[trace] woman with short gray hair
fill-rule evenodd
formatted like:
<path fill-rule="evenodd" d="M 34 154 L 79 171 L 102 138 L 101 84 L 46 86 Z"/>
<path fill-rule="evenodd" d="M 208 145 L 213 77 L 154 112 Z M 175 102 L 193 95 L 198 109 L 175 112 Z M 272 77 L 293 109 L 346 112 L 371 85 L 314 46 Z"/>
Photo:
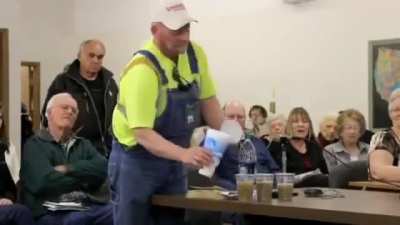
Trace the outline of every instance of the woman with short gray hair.
<path fill-rule="evenodd" d="M 285 130 L 287 121 L 285 116 L 282 114 L 273 114 L 267 119 L 266 126 L 269 132 L 268 140 L 270 141 L 277 140 L 282 136 L 285 135 Z"/>
<path fill-rule="evenodd" d="M 367 160 L 369 145 L 366 143 L 360 141 L 360 137 L 362 136 L 366 129 L 366 125 L 364 116 L 358 111 L 354 109 L 350 109 L 342 111 L 337 119 L 337 133 L 339 138 L 338 142 L 331 144 L 325 147 L 325 151 L 323 152 L 326 163 L 330 172 L 334 167 L 352 161 L 363 160 Z"/>

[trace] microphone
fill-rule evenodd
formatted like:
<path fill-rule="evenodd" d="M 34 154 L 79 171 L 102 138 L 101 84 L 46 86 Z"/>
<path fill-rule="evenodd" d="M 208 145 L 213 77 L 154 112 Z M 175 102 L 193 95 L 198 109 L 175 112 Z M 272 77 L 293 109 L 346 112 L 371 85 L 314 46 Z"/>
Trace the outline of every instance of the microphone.
<path fill-rule="evenodd" d="M 281 153 L 280 151 L 281 157 L 282 172 L 285 173 L 287 172 L 287 152 L 290 145 L 290 140 L 299 141 L 301 140 L 307 142 L 305 138 L 300 137 L 296 136 L 290 136 L 284 135 L 279 137 L 279 139 L 275 142 L 279 142 L 281 149 Z M 295 184 L 297 184 L 301 182 L 307 177 L 322 174 L 320 169 L 318 167 L 317 169 L 303 173 L 295 175 Z"/>
<path fill-rule="evenodd" d="M 346 162 L 345 162 L 337 156 L 325 148 L 322 148 L 323 151 L 327 153 L 332 157 L 338 162 L 339 162 L 345 166 L 346 167 L 352 169 L 352 167 Z"/>
<path fill-rule="evenodd" d="M 282 136 L 279 138 L 279 142 L 282 144 L 289 144 L 289 142 L 290 138 L 287 136 Z"/>
<path fill-rule="evenodd" d="M 270 141 L 268 144 L 267 149 L 269 149 L 272 143 L 272 142 L 279 143 L 282 151 L 281 152 L 281 162 L 282 172 L 286 173 L 287 171 L 287 146 L 291 145 L 290 144 L 290 140 L 293 139 L 299 139 L 286 135 L 280 135 L 280 136 L 271 140 Z"/>
<path fill-rule="evenodd" d="M 306 139 L 302 137 L 292 136 L 291 139 L 294 140 L 306 140 Z"/>
<path fill-rule="evenodd" d="M 291 136 L 283 135 L 281 136 L 280 136 L 279 140 L 281 143 L 288 144 L 290 140 L 304 140 L 306 139 L 301 137 L 295 136 Z"/>

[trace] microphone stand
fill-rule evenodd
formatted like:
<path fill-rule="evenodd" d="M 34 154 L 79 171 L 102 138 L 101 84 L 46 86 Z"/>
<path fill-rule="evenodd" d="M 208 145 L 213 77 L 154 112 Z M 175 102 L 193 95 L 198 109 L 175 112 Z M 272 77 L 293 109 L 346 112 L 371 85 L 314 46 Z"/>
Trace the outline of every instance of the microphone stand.
<path fill-rule="evenodd" d="M 280 139 L 281 147 L 282 151 L 281 155 L 282 154 L 281 162 L 282 166 L 282 172 L 285 173 L 287 172 L 287 146 L 289 143 L 289 139 L 287 137 L 283 137 L 283 135 Z"/>
<path fill-rule="evenodd" d="M 282 168 L 282 172 L 285 173 L 287 172 L 287 151 L 289 144 L 290 146 L 289 139 L 298 140 L 304 140 L 304 139 L 297 137 L 293 137 L 281 136 L 280 138 L 280 142 L 282 151 L 281 156 L 282 156 L 281 160 Z"/>

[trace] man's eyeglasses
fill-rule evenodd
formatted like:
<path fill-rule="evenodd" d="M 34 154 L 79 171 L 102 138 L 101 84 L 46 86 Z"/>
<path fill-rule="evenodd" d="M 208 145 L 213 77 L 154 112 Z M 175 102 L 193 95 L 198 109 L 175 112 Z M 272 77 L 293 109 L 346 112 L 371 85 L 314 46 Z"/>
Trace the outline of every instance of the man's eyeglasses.
<path fill-rule="evenodd" d="M 191 86 L 191 83 L 185 79 L 185 78 L 180 75 L 178 70 L 176 66 L 173 70 L 172 77 L 178 84 L 178 89 L 184 91 L 188 90 Z"/>

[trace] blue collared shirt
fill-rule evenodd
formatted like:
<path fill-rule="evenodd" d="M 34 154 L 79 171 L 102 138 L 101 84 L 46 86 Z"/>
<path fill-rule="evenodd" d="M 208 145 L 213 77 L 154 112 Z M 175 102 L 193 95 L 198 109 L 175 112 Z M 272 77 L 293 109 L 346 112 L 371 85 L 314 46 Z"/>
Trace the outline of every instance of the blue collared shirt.
<path fill-rule="evenodd" d="M 331 169 L 341 164 L 342 164 L 342 162 L 346 163 L 351 161 L 362 160 L 367 160 L 368 158 L 368 154 L 369 146 L 368 144 L 363 142 L 359 142 L 358 146 L 360 151 L 358 157 L 351 156 L 346 150 L 345 146 L 344 146 L 342 140 L 337 142 L 329 145 L 325 147 L 325 150 L 323 153 L 328 169 L 328 171 L 331 171 Z M 331 154 L 324 152 L 327 151 L 331 153 Z M 335 155 L 336 157 L 332 156 Z"/>

